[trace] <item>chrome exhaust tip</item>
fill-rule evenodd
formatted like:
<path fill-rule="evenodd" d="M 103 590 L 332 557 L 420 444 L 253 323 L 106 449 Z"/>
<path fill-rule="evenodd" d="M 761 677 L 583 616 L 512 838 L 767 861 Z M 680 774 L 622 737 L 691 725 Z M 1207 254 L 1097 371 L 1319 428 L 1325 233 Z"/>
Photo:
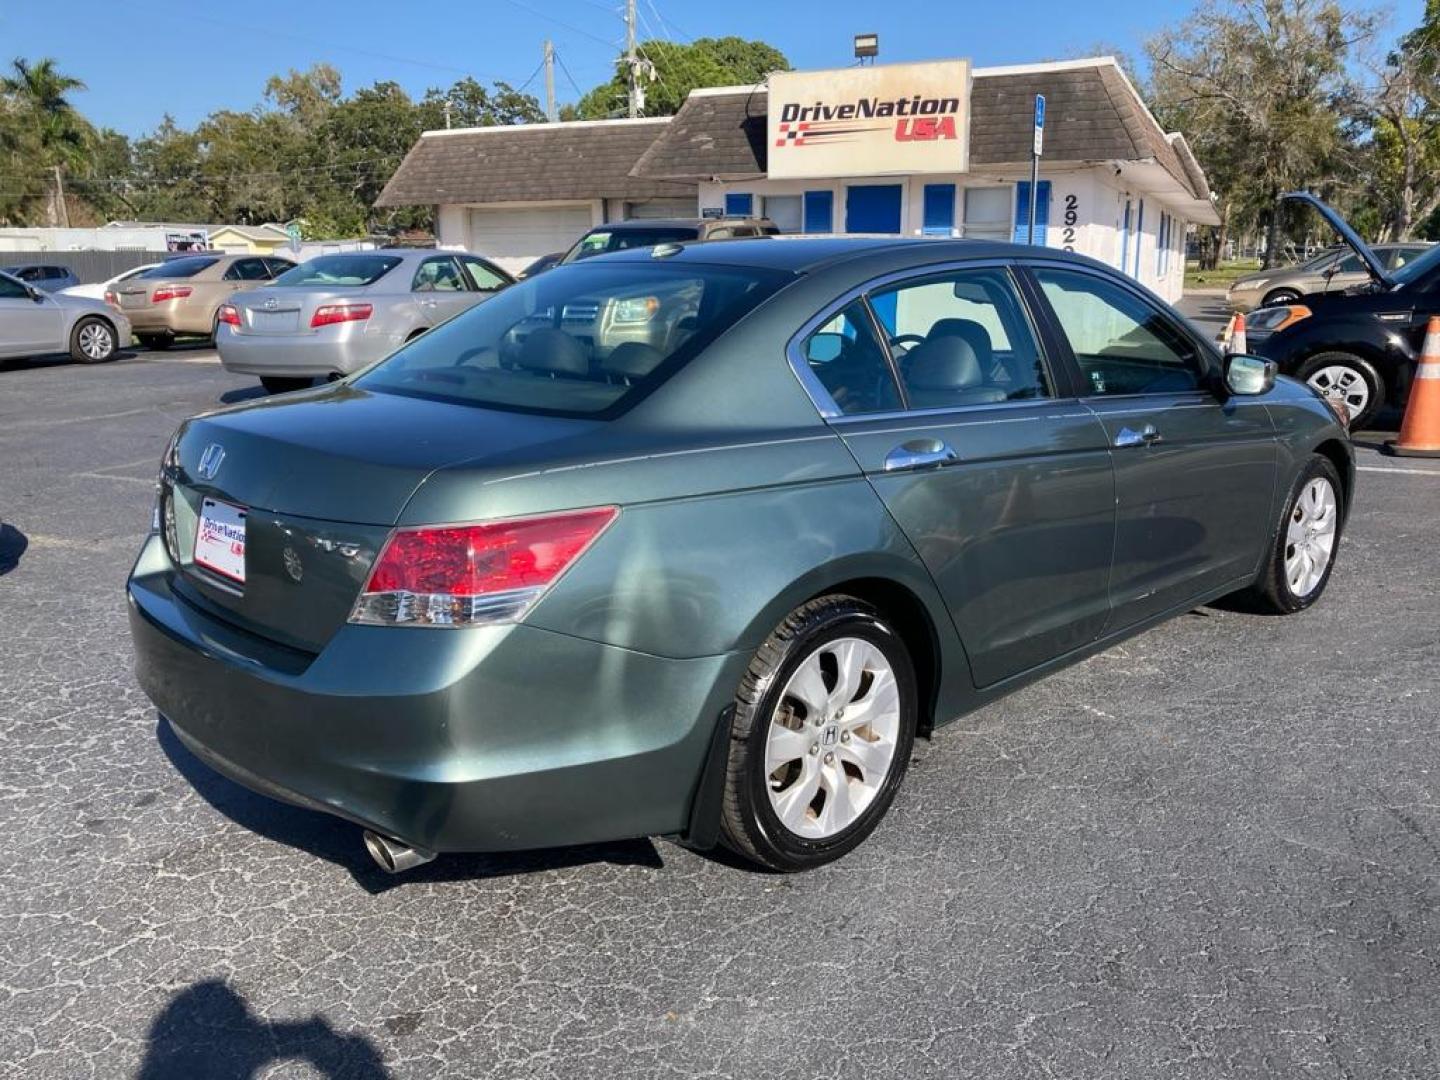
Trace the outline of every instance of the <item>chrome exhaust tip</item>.
<path fill-rule="evenodd" d="M 363 831 L 364 844 L 369 854 L 379 867 L 390 874 L 398 874 L 429 862 L 436 857 L 437 853 L 413 847 L 402 842 L 376 833 L 367 829 Z"/>

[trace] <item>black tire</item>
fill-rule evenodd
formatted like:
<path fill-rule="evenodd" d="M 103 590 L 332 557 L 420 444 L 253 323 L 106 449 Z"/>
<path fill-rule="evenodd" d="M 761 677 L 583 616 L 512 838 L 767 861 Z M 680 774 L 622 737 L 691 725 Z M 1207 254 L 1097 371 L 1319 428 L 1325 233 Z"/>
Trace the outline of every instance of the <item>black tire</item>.
<path fill-rule="evenodd" d="M 1311 381 L 1320 372 L 1327 368 L 1347 368 L 1364 381 L 1366 388 L 1366 400 L 1364 406 L 1351 413 L 1350 426 L 1351 430 L 1359 430 L 1369 425 L 1385 405 L 1386 397 L 1386 384 L 1376 369 L 1367 359 L 1348 352 L 1332 351 L 1317 354 L 1306 359 L 1296 370 L 1297 377 L 1311 385 L 1323 394 L 1327 394 L 1327 388 Z"/>
<path fill-rule="evenodd" d="M 905 775 L 912 750 L 918 712 L 918 691 L 912 660 L 903 642 L 870 605 L 845 595 L 830 595 L 808 602 L 790 614 L 757 651 L 736 693 L 721 821 L 721 840 L 735 852 L 765 867 L 786 873 L 810 869 L 837 859 L 856 847 L 872 832 L 889 807 Z M 785 688 L 798 667 L 828 643 L 841 638 L 859 638 L 877 648 L 891 667 L 898 691 L 899 721 L 887 774 L 871 801 L 848 826 L 824 838 L 805 838 L 783 825 L 770 800 L 771 777 L 766 772 L 767 740 Z M 816 745 L 833 730 L 816 731 Z M 841 763 L 849 785 L 849 767 Z M 797 721 L 808 725 L 809 716 Z"/>
<path fill-rule="evenodd" d="M 267 376 L 261 376 L 260 381 L 265 390 L 272 394 L 279 394 L 307 388 L 313 385 L 313 378 Z"/>
<path fill-rule="evenodd" d="M 137 334 L 135 339 L 144 347 L 149 350 L 160 351 L 168 350 L 174 343 L 174 335 L 166 334 Z"/>
<path fill-rule="evenodd" d="M 93 364 L 111 361 L 117 356 L 118 345 L 115 327 L 107 320 L 98 316 L 86 316 L 77 321 L 70 336 L 69 351 L 72 360 L 85 364 Z"/>
<path fill-rule="evenodd" d="M 1301 294 L 1297 290 L 1286 288 L 1274 289 L 1262 299 L 1260 306 L 1276 306 L 1292 304 L 1300 299 Z"/>
<path fill-rule="evenodd" d="M 1338 557 L 1345 516 L 1345 492 L 1338 472 L 1332 462 L 1323 455 L 1314 454 L 1292 486 L 1276 529 L 1276 533 L 1257 581 L 1245 595 L 1251 607 L 1270 614 L 1293 614 L 1312 606 L 1324 592 Z M 1299 501 L 1312 480 L 1324 479 L 1330 484 L 1335 496 L 1334 539 L 1328 562 L 1318 583 L 1304 595 L 1297 595 L 1286 576 L 1285 563 L 1290 547 L 1288 532 L 1290 524 L 1297 512 Z"/>

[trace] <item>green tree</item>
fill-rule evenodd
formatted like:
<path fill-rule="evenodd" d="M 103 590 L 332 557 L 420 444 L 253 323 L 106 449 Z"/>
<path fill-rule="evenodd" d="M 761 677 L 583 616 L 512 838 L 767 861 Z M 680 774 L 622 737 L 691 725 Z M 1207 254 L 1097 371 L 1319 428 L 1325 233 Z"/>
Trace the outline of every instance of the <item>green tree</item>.
<path fill-rule="evenodd" d="M 1378 70 L 1376 84 L 1364 102 L 1363 122 L 1368 123 L 1371 136 L 1372 189 L 1382 223 L 1382 239 L 1409 239 L 1417 226 L 1440 208 L 1440 78 L 1440 0 L 1428 0 L 1421 24 L 1402 38 Z"/>
<path fill-rule="evenodd" d="M 1374 19 L 1332 0 L 1207 0 L 1178 28 L 1160 33 L 1145 44 L 1153 68 L 1151 94 L 1155 109 L 1166 126 L 1183 130 L 1219 197 L 1222 224 L 1216 249 L 1222 248 L 1230 226 L 1244 216 L 1268 218 L 1267 267 L 1277 260 L 1282 215 L 1275 200 L 1281 191 L 1298 187 L 1332 188 L 1345 179 L 1346 138 L 1341 122 L 1353 90 L 1346 71 L 1356 45 L 1373 33 Z"/>
<path fill-rule="evenodd" d="M 53 58 L 45 58 L 32 63 L 23 58 L 14 58 L 8 75 L 0 76 L 0 93 L 7 101 L 6 145 L 12 161 L 22 161 L 36 174 L 83 165 L 93 132 L 91 126 L 74 108 L 67 95 L 73 91 L 86 88 L 82 80 L 60 72 Z M 63 210 L 57 180 L 48 181 L 44 197 L 46 222 L 50 225 L 62 224 Z"/>
<path fill-rule="evenodd" d="M 721 38 L 701 38 L 688 45 L 650 39 L 639 46 L 640 53 L 653 67 L 653 79 L 642 80 L 645 102 L 642 114 L 649 116 L 674 115 L 692 89 L 725 85 L 755 85 L 772 71 L 789 70 L 790 64 L 782 52 L 764 42 L 728 36 Z M 625 59 L 616 60 L 616 75 L 583 96 L 573 114 L 583 119 L 598 119 L 625 115 L 628 107 L 628 82 Z"/>

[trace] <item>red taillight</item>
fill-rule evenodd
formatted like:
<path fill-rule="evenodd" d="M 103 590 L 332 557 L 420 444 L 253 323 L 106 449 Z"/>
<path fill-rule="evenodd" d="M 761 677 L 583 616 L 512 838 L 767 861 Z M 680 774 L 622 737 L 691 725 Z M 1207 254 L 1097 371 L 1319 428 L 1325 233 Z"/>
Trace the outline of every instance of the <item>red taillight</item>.
<path fill-rule="evenodd" d="M 235 327 L 241 327 L 242 323 L 237 309 L 233 306 L 227 304 L 220 307 L 217 314 L 217 322 Z"/>
<path fill-rule="evenodd" d="M 152 303 L 159 303 L 171 300 L 188 298 L 192 293 L 192 288 L 185 286 L 163 286 L 156 289 L 151 296 Z"/>
<path fill-rule="evenodd" d="M 317 308 L 312 317 L 310 325 L 314 328 L 339 323 L 368 320 L 371 316 L 373 309 L 370 303 L 327 305 Z"/>
<path fill-rule="evenodd" d="M 351 622 L 381 625 L 461 626 L 518 620 L 619 515 L 618 507 L 603 507 L 559 514 L 470 525 L 395 530 L 389 538 L 352 613 Z"/>
<path fill-rule="evenodd" d="M 104 302 L 109 305 L 119 307 L 119 299 L 117 293 L 111 289 L 104 292 Z"/>

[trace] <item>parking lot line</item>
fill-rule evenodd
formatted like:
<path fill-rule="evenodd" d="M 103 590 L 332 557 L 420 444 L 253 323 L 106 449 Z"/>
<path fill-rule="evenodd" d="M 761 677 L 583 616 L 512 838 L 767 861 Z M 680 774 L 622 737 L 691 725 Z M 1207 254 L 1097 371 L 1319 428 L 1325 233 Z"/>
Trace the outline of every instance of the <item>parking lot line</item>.
<path fill-rule="evenodd" d="M 1362 472 L 1385 473 L 1407 475 L 1440 477 L 1440 470 L 1403 468 L 1380 466 L 1356 466 L 1357 471 Z"/>

